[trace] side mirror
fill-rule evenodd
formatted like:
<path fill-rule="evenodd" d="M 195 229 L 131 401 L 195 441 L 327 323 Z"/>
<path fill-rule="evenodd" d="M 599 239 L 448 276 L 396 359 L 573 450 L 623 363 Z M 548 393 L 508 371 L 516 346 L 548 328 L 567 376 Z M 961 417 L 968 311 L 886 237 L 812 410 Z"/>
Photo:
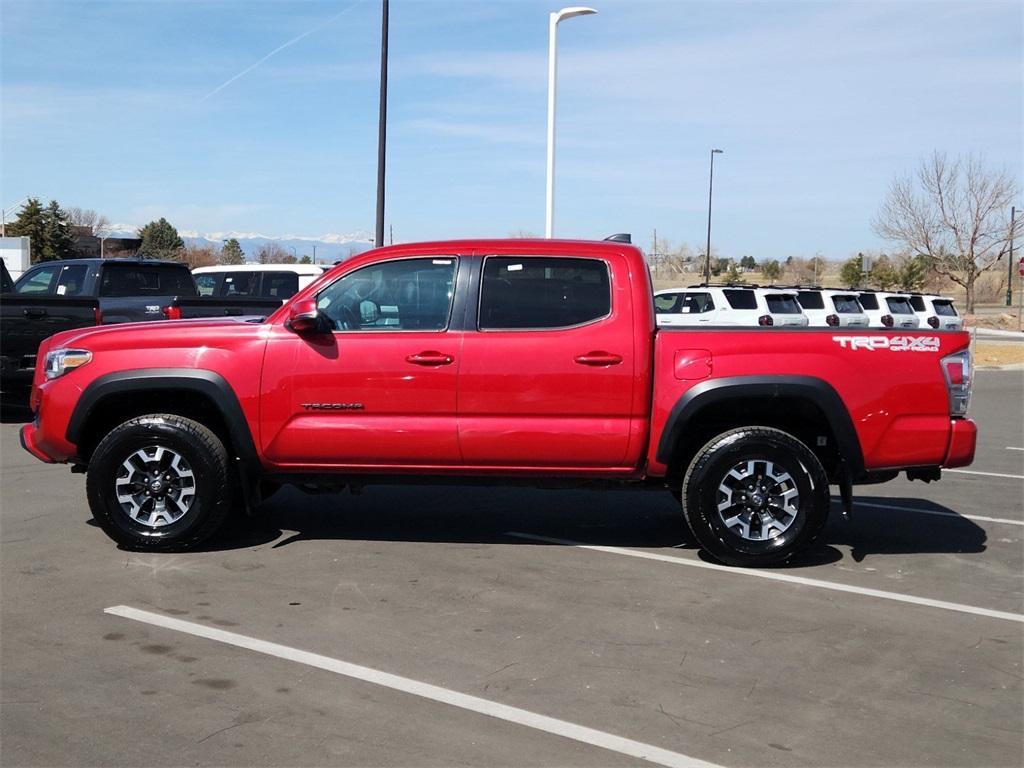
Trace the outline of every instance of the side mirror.
<path fill-rule="evenodd" d="M 316 333 L 322 331 L 322 325 L 315 299 L 306 299 L 290 304 L 288 318 L 285 324 L 289 329 L 298 334 Z"/>
<path fill-rule="evenodd" d="M 360 302 L 359 309 L 361 325 L 371 325 L 377 322 L 380 317 L 380 308 L 378 304 L 371 300 L 365 299 Z"/>

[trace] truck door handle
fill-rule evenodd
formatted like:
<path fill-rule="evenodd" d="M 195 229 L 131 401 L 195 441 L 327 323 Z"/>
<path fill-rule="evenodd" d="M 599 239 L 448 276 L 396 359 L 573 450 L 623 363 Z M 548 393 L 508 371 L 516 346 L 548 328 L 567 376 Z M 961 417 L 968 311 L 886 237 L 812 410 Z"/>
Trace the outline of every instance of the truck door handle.
<path fill-rule="evenodd" d="M 410 355 L 405 358 L 407 362 L 418 365 L 429 366 L 437 366 L 448 365 L 454 362 L 453 356 L 434 351 L 424 351 L 419 353 Z"/>
<path fill-rule="evenodd" d="M 47 316 L 48 312 L 44 309 L 35 309 L 25 308 L 23 312 L 26 318 L 35 319 L 41 318 Z"/>
<path fill-rule="evenodd" d="M 622 362 L 621 356 L 603 351 L 592 351 L 575 357 L 574 361 L 578 364 L 592 366 L 603 366 L 616 365 Z"/>

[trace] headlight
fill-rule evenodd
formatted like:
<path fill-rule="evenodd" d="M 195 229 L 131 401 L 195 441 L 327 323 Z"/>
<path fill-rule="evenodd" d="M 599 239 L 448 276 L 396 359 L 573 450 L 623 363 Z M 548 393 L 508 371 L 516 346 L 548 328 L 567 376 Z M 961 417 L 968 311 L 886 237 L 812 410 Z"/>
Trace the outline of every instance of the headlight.
<path fill-rule="evenodd" d="M 86 364 L 92 359 L 92 353 L 86 350 L 68 349 L 57 349 L 47 353 L 45 363 L 45 376 L 47 380 L 55 379 L 76 368 Z"/>

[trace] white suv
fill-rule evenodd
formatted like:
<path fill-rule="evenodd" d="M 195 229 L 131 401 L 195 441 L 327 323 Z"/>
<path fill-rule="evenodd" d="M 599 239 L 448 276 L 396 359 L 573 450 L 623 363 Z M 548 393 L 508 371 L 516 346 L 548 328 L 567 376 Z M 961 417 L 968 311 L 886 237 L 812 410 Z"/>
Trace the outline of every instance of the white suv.
<path fill-rule="evenodd" d="M 321 265 L 295 263 L 291 264 L 258 264 L 224 265 L 197 268 L 192 271 L 200 296 L 245 296 L 287 299 L 317 279 L 330 267 Z"/>
<path fill-rule="evenodd" d="M 877 328 L 916 328 L 920 327 L 920 321 L 910 302 L 910 298 L 908 294 L 877 291 L 863 291 L 858 294 L 859 300 L 869 318 L 870 327 Z"/>
<path fill-rule="evenodd" d="M 692 286 L 688 288 L 665 289 L 656 292 L 654 299 L 657 324 L 661 327 L 725 326 L 808 326 L 808 320 L 801 310 L 794 291 L 740 286 Z"/>
<path fill-rule="evenodd" d="M 856 293 L 852 291 L 810 288 L 797 288 L 797 298 L 804 313 L 808 317 L 810 326 L 821 327 L 868 328 L 869 319 L 859 301 Z"/>
<path fill-rule="evenodd" d="M 918 294 L 910 294 L 909 301 L 921 321 L 922 327 L 926 324 L 932 328 L 942 330 L 961 330 L 963 326 L 963 320 L 956 310 L 952 299 L 936 295 Z"/>

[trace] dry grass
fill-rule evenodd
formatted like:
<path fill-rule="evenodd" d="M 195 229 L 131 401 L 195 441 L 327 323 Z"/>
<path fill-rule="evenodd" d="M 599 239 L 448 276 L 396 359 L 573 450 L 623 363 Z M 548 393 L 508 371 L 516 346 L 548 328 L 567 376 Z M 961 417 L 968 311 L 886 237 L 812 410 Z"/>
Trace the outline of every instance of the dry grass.
<path fill-rule="evenodd" d="M 974 361 L 976 366 L 987 366 L 1019 364 L 1024 364 L 1024 343 L 1011 343 L 983 340 L 978 339 L 974 344 Z"/>

